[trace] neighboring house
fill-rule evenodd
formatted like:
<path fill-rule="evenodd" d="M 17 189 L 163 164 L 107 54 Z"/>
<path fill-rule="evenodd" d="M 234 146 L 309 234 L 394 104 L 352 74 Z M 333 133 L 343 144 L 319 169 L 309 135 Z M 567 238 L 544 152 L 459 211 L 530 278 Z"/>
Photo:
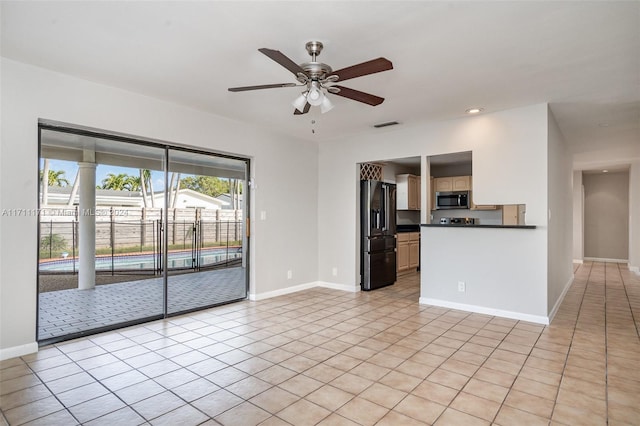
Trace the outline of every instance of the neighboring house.
<path fill-rule="evenodd" d="M 123 207 L 144 207 L 144 203 L 142 197 L 141 192 L 135 191 L 124 191 L 105 189 L 96 189 L 96 206 Z M 217 209 L 228 208 L 229 203 L 189 189 L 180 189 L 178 192 L 178 197 L 175 208 L 192 208 Z M 46 206 L 52 207 L 67 206 L 72 189 L 71 186 L 62 187 L 56 186 L 49 186 Z M 164 207 L 164 193 L 159 193 L 154 195 L 154 203 L 156 207 Z M 72 205 L 78 205 L 80 196 L 76 193 Z M 147 207 L 151 206 L 150 197 L 147 197 Z M 40 199 L 41 205 L 45 205 Z"/>
<path fill-rule="evenodd" d="M 233 209 L 232 200 L 231 195 L 227 193 L 226 194 L 222 194 L 216 197 L 216 199 L 222 201 L 226 203 L 227 204 L 221 208 L 224 209 Z M 236 197 L 238 197 L 238 204 L 239 208 L 242 208 L 243 202 L 243 196 L 244 195 L 240 194 Z"/>
<path fill-rule="evenodd" d="M 180 189 L 178 192 L 178 197 L 175 203 L 175 208 L 195 208 L 218 209 L 224 208 L 229 204 L 224 201 L 218 199 L 195 191 L 190 189 Z M 163 193 L 156 193 L 154 196 L 154 202 L 156 207 L 164 206 L 165 198 Z M 146 205 L 151 205 L 150 200 Z"/>
<path fill-rule="evenodd" d="M 96 206 L 123 207 L 142 207 L 143 203 L 141 193 L 136 191 L 125 191 L 106 189 L 96 189 Z M 42 206 L 56 207 L 67 206 L 68 204 L 72 189 L 72 186 L 61 187 L 57 186 L 49 186 L 48 189 L 47 203 L 45 204 L 41 198 L 40 201 Z M 79 195 L 76 193 L 72 205 L 79 205 Z M 42 198 L 42 191 L 40 191 L 41 195 Z"/>

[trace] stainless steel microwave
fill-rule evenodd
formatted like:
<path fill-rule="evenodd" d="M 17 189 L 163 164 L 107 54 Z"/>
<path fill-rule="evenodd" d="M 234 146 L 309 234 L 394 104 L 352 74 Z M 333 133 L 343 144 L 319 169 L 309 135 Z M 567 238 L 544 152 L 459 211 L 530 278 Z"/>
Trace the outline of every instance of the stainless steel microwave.
<path fill-rule="evenodd" d="M 470 208 L 470 200 L 469 191 L 456 191 L 452 192 L 436 192 L 436 210 L 453 209 L 466 209 Z"/>

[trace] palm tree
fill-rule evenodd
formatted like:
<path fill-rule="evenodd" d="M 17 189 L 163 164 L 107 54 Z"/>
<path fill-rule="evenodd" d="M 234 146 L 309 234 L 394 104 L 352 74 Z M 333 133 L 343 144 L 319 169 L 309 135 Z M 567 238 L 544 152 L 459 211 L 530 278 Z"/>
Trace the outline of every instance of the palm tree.
<path fill-rule="evenodd" d="M 145 176 L 147 176 L 147 181 L 150 194 L 151 203 L 151 207 L 155 209 L 155 205 L 154 192 L 152 181 L 153 182 L 152 178 L 151 171 L 147 169 L 145 169 Z"/>
<path fill-rule="evenodd" d="M 48 206 L 48 189 L 49 185 L 48 183 L 48 179 L 43 179 L 43 176 L 48 176 L 49 174 L 49 160 L 45 158 L 44 161 L 43 170 L 41 171 L 40 180 L 42 183 L 42 204 L 46 206 L 47 204 Z"/>
<path fill-rule="evenodd" d="M 145 170 L 141 169 L 139 169 L 141 188 L 144 209 L 145 208 L 147 207 L 146 190 L 146 179 L 144 175 Z"/>
<path fill-rule="evenodd" d="M 141 189 L 141 180 L 139 177 L 131 176 L 127 175 L 126 181 L 125 182 L 124 189 L 128 191 L 140 191 Z"/>
<path fill-rule="evenodd" d="M 171 180 L 170 191 L 173 195 L 170 199 L 171 201 L 170 205 L 171 209 L 176 207 L 178 194 L 180 187 L 180 173 L 176 173 L 174 172 L 173 171 Z M 174 181 L 174 177 L 175 179 L 175 190 L 173 187 Z"/>
<path fill-rule="evenodd" d="M 108 173 L 106 178 L 102 180 L 102 184 L 101 189 L 106 189 L 119 190 L 121 191 L 127 189 L 127 185 L 129 181 L 130 176 L 124 173 L 116 175 L 112 173 Z"/>
<path fill-rule="evenodd" d="M 78 169 L 74 180 L 74 184 L 73 184 L 71 193 L 67 204 L 68 206 L 72 206 L 76 196 L 79 186 L 79 176 L 80 170 Z"/>
<path fill-rule="evenodd" d="M 145 207 L 147 207 L 147 202 L 146 198 L 147 192 L 147 188 L 149 189 L 151 202 L 151 207 L 154 208 L 155 206 L 154 193 L 152 183 L 151 171 L 148 169 L 139 169 L 140 175 L 141 188 L 143 196 L 143 202 Z"/>
<path fill-rule="evenodd" d="M 60 186 L 58 187 L 66 186 L 70 183 L 64 176 L 66 172 L 62 170 L 56 171 L 49 169 L 49 159 L 44 159 L 43 169 L 40 172 L 40 181 L 42 185 L 42 205 L 48 205 L 48 195 L 50 186 Z M 42 178 L 47 175 L 47 180 Z"/>
<path fill-rule="evenodd" d="M 63 187 L 69 185 L 69 181 L 64 177 L 66 171 L 60 170 L 57 171 L 49 169 L 47 164 L 46 168 L 47 174 L 48 175 L 47 184 L 49 186 L 56 186 Z M 44 174 L 45 170 L 40 171 L 40 177 L 41 181 Z M 45 162 L 48 163 L 46 159 Z"/>

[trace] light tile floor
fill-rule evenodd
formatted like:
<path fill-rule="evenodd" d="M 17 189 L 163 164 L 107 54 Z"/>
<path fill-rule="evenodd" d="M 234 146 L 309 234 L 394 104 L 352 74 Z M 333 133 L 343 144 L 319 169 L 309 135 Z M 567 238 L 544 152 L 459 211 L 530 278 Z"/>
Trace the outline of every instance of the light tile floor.
<path fill-rule="evenodd" d="M 197 425 L 314 425 L 436 425 L 640 424 L 640 280 L 619 264 L 584 264 L 577 269 L 576 278 L 551 326 L 545 327 L 530 323 L 417 304 L 419 275 L 407 275 L 393 287 L 357 294 L 325 289 L 313 289 L 258 302 L 248 301 L 50 346 L 33 355 L 0 362 L 0 408 L 7 424 L 86 425 Z"/>
<path fill-rule="evenodd" d="M 147 279 L 101 285 L 89 290 L 72 289 L 39 293 L 39 303 L 38 340 L 44 340 L 159 315 L 163 314 L 163 277 L 154 277 Z M 168 308 L 170 313 L 182 312 L 202 306 L 208 306 L 246 298 L 246 268 L 235 267 L 174 275 L 170 275 L 168 283 Z"/>

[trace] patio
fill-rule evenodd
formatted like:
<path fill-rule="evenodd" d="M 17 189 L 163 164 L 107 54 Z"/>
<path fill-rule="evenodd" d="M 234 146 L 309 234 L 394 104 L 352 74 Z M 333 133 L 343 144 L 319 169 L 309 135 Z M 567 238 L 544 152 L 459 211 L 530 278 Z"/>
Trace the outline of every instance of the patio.
<path fill-rule="evenodd" d="M 39 293 L 39 309 L 38 342 L 71 334 L 79 333 L 163 314 L 163 277 L 155 277 L 149 279 L 130 281 L 96 286 L 93 290 L 84 290 L 72 289 Z M 231 268 L 169 276 L 168 291 L 168 312 L 173 313 L 191 310 L 198 307 L 213 305 L 246 298 L 246 269 L 241 267 Z"/>

